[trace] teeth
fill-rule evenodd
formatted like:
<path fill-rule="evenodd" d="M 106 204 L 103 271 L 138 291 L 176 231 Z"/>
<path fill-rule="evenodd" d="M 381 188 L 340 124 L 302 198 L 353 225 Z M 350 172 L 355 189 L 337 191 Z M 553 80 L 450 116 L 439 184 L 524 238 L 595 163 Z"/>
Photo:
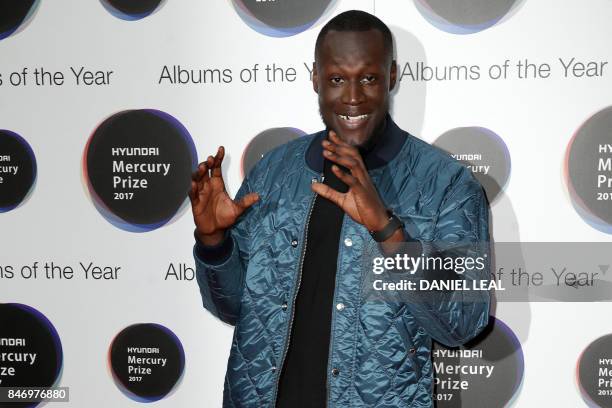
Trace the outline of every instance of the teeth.
<path fill-rule="evenodd" d="M 370 115 L 368 114 L 365 114 L 361 115 L 354 116 L 344 115 L 337 115 L 342 119 L 348 121 L 356 121 L 365 119 Z"/>

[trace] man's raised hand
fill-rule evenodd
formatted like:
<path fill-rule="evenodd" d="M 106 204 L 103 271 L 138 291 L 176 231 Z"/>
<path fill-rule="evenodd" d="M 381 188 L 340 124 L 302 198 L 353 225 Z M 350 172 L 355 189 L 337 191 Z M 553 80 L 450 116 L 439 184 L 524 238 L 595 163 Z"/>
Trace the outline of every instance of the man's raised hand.
<path fill-rule="evenodd" d="M 388 221 L 386 209 L 370 178 L 364 163 L 357 148 L 341 140 L 334 131 L 329 131 L 329 140 L 322 141 L 324 157 L 337 165 L 332 165 L 332 170 L 341 181 L 348 185 L 349 189 L 346 193 L 341 193 L 322 183 L 312 183 L 312 190 L 336 204 L 355 221 L 363 225 L 370 231 L 377 231 L 385 227 Z M 349 173 L 342 171 L 338 164 L 348 169 Z"/>
<path fill-rule="evenodd" d="M 259 199 L 259 195 L 255 193 L 249 193 L 237 201 L 232 200 L 227 193 L 222 175 L 221 166 L 225 154 L 224 147 L 220 146 L 215 156 L 209 156 L 206 161 L 199 164 L 197 169 L 192 176 L 191 189 L 189 193 L 196 230 L 196 235 L 204 245 L 218 245 L 222 240 L 226 229 L 231 227 L 242 213 Z"/>

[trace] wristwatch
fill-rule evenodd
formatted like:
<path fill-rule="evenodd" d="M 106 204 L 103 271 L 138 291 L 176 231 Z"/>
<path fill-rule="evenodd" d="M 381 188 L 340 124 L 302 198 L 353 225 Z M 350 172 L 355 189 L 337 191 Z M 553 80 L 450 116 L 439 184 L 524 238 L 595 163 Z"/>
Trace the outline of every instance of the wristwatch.
<path fill-rule="evenodd" d="M 373 239 L 377 242 L 383 242 L 390 238 L 394 234 L 396 230 L 404 226 L 400 219 L 390 210 L 387 209 L 388 221 L 387 225 L 381 230 L 377 231 L 369 231 L 369 232 Z"/>

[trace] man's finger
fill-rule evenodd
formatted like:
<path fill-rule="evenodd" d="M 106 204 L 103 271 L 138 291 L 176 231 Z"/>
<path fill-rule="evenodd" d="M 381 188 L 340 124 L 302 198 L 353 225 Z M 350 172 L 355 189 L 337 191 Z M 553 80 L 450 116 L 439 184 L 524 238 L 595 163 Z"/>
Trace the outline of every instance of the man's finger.
<path fill-rule="evenodd" d="M 329 200 L 340 207 L 342 206 L 343 198 L 345 195 L 322 183 L 312 183 L 311 188 L 314 192 L 325 198 Z"/>
<path fill-rule="evenodd" d="M 241 208 L 242 212 L 257 202 L 260 198 L 258 193 L 253 192 L 245 195 L 237 202 L 235 203 Z"/>
<path fill-rule="evenodd" d="M 219 146 L 218 149 L 217 153 L 215 157 L 215 159 L 219 160 L 221 163 L 224 158 L 225 153 L 224 146 Z"/>
<path fill-rule="evenodd" d="M 209 172 L 206 160 L 198 165 L 198 167 L 192 176 L 192 181 L 195 181 L 197 184 L 196 189 L 198 190 L 204 188 L 204 185 L 208 182 L 209 178 Z"/>
<path fill-rule="evenodd" d="M 205 196 L 209 194 L 211 190 L 210 185 L 208 182 L 204 183 L 203 181 L 200 186 L 199 186 L 197 190 L 197 194 L 200 200 L 202 200 Z"/>
<path fill-rule="evenodd" d="M 224 159 L 225 151 L 223 146 L 219 146 L 217 153 L 214 159 L 214 164 L 211 170 L 211 176 L 217 177 L 221 177 L 222 173 L 221 165 L 223 160 Z"/>
<path fill-rule="evenodd" d="M 329 136 L 330 140 L 334 143 L 338 145 L 345 146 L 351 146 L 351 145 L 344 141 L 339 137 L 335 131 L 331 130 L 330 129 Z"/>
<path fill-rule="evenodd" d="M 209 184 L 205 183 L 203 188 L 198 185 L 202 183 L 193 182 L 192 180 L 191 187 L 188 193 L 191 203 L 194 214 L 202 212 L 207 204 L 210 197 L 210 191 Z"/>
<path fill-rule="evenodd" d="M 350 157 L 345 156 L 341 156 L 328 150 L 324 150 L 324 156 L 328 159 L 333 162 L 341 165 L 349 169 L 353 174 L 357 170 L 358 164 L 356 160 Z"/>
<path fill-rule="evenodd" d="M 328 139 L 324 139 L 322 143 L 323 143 L 324 147 L 331 146 L 333 150 L 339 153 L 361 158 L 361 154 L 359 152 L 358 148 L 343 141 L 334 131 L 330 131 L 330 136 Z"/>
<path fill-rule="evenodd" d="M 363 162 L 361 155 L 356 147 L 348 145 L 340 145 L 330 142 L 324 147 L 328 150 L 330 150 L 337 154 L 341 156 L 345 156 L 350 157 L 354 159 L 360 163 L 364 163 Z"/>
<path fill-rule="evenodd" d="M 189 197 L 193 198 L 191 199 L 195 199 L 198 197 L 199 187 L 198 189 L 199 183 L 196 181 L 191 180 L 191 187 L 189 190 Z"/>
<path fill-rule="evenodd" d="M 196 203 L 194 202 L 196 201 L 198 196 L 197 191 L 198 190 L 196 181 L 192 180 L 191 183 L 191 187 L 188 193 L 188 195 L 192 203 Z"/>
<path fill-rule="evenodd" d="M 351 167 L 344 165 L 351 169 L 351 174 L 359 180 L 363 182 L 367 174 L 366 168 L 358 149 L 353 146 L 347 144 L 341 145 L 335 143 L 332 141 L 326 140 L 322 142 L 325 156 L 331 159 L 334 156 L 327 156 L 325 151 L 330 151 L 339 157 L 348 157 L 354 159 L 354 165 Z"/>
<path fill-rule="evenodd" d="M 351 187 L 355 186 L 358 182 L 357 178 L 345 172 L 336 165 L 332 165 L 332 170 L 337 177 L 343 182 L 350 187 Z"/>
<path fill-rule="evenodd" d="M 205 173 L 206 173 L 207 169 L 206 161 L 205 161 L 201 163 L 200 163 L 196 169 L 192 174 L 192 180 L 198 183 Z"/>

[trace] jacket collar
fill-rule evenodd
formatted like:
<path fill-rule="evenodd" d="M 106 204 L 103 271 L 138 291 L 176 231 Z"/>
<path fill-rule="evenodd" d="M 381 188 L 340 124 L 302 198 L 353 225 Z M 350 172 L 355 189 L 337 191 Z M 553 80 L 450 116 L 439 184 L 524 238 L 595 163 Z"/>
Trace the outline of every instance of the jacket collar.
<path fill-rule="evenodd" d="M 400 129 L 391 118 L 389 114 L 386 115 L 386 123 L 382 134 L 377 143 L 367 151 L 361 153 L 368 171 L 384 166 L 389 162 L 398 154 L 407 138 L 405 132 Z M 306 164 L 313 170 L 322 174 L 324 167 L 324 158 L 322 154 L 323 149 L 321 143 L 327 136 L 327 130 L 318 132 L 312 140 L 306 151 Z"/>

